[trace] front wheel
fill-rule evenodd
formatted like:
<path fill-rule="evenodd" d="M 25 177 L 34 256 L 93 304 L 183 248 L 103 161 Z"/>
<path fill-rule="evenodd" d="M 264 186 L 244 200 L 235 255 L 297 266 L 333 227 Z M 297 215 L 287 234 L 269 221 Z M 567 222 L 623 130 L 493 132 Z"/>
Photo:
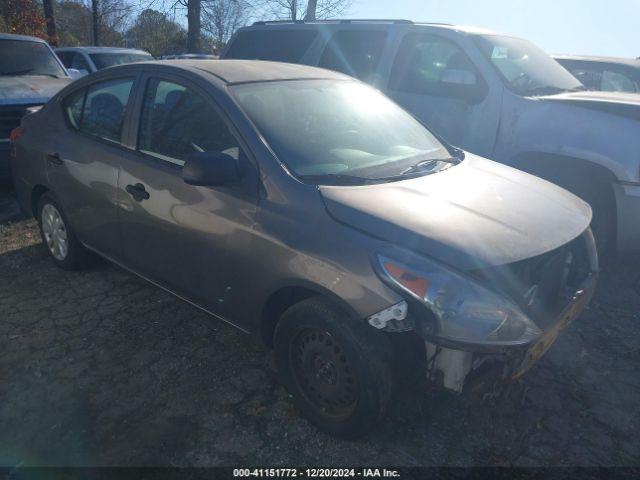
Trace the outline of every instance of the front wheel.
<path fill-rule="evenodd" d="M 392 391 L 391 348 L 385 335 L 366 325 L 355 322 L 332 303 L 315 296 L 292 306 L 282 316 L 277 326 L 274 341 L 276 361 L 282 382 L 290 394 L 298 410 L 321 430 L 340 437 L 353 438 L 364 434 L 378 424 L 386 413 Z"/>

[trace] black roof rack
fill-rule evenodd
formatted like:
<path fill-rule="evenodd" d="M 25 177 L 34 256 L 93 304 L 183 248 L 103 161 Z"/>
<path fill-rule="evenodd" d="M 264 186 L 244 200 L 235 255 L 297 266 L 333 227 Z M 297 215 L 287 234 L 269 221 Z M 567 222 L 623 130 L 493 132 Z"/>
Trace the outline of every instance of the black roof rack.
<path fill-rule="evenodd" d="M 326 20 L 316 20 L 309 22 L 302 20 L 277 20 L 257 21 L 252 24 L 255 25 L 284 24 L 294 24 L 317 23 L 339 23 L 343 24 L 360 23 L 382 23 L 405 24 L 413 24 L 413 21 L 405 19 L 328 19 Z"/>

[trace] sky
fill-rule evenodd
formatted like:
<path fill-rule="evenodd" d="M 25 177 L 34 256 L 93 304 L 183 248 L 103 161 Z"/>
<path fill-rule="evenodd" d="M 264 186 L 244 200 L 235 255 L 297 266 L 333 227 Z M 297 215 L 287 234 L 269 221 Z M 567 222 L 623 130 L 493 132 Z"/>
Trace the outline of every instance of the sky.
<path fill-rule="evenodd" d="M 640 0 L 354 0 L 345 18 L 402 18 L 416 21 L 439 22 L 477 26 L 503 33 L 524 37 L 551 53 L 557 53 L 630 57 L 640 57 Z"/>

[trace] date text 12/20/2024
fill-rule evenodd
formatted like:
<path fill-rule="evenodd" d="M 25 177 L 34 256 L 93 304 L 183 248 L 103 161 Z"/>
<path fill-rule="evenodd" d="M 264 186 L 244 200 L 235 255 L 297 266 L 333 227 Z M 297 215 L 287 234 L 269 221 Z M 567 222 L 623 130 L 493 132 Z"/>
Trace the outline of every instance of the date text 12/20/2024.
<path fill-rule="evenodd" d="M 251 477 L 264 478 L 355 478 L 359 477 L 366 478 L 396 478 L 400 477 L 400 473 L 396 470 L 381 468 L 367 468 L 357 469 L 349 468 L 345 469 L 335 468 L 308 468 L 304 469 L 292 468 L 268 468 L 264 469 L 259 468 L 255 469 L 233 469 L 233 478 Z"/>

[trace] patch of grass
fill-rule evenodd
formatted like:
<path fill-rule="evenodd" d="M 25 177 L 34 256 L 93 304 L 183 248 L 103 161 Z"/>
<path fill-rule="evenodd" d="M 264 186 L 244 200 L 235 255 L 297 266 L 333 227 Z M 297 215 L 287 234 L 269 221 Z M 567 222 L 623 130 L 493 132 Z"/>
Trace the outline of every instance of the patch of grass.
<path fill-rule="evenodd" d="M 28 219 L 12 223 L 0 224 L 0 254 L 20 249 L 41 243 L 41 239 L 37 223 L 34 219 Z"/>

